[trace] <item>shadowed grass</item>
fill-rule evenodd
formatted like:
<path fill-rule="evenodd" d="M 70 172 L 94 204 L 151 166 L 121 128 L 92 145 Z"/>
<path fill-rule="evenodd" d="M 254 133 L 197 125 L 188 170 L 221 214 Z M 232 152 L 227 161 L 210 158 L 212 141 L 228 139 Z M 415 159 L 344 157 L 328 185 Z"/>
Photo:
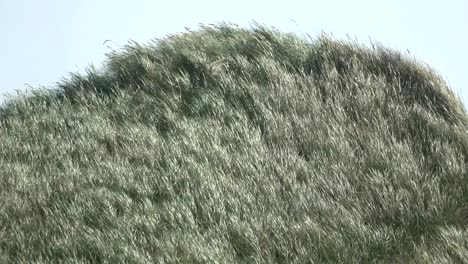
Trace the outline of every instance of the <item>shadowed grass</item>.
<path fill-rule="evenodd" d="M 338 40 L 326 35 L 310 38 L 288 34 L 257 24 L 248 29 L 223 23 L 173 35 L 143 45 L 131 42 L 120 50 L 111 52 L 101 69 L 90 68 L 84 75 L 74 74 L 59 83 L 55 90 L 38 90 L 11 98 L 0 107 L 0 262 L 6 263 L 468 263 L 468 179 L 466 169 L 468 154 L 468 118 L 460 100 L 433 69 L 414 59 L 380 45 L 364 46 L 358 43 Z"/>

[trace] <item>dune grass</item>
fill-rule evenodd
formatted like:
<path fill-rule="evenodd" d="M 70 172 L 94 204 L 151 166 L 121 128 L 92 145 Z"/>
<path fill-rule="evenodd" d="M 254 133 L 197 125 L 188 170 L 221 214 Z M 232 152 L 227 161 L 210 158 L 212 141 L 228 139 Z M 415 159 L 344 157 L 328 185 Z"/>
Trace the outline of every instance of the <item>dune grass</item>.
<path fill-rule="evenodd" d="M 468 263 L 468 178 L 466 167 L 468 156 L 468 118 L 461 102 L 435 70 L 414 58 L 376 44 L 369 46 L 333 38 L 325 34 L 313 38 L 283 32 L 258 24 L 246 29 L 225 22 L 157 39 L 144 45 L 133 42 L 111 53 L 100 69 L 91 68 L 84 74 L 73 74 L 50 90 L 40 89 L 8 99 L 0 108 L 0 263 Z"/>

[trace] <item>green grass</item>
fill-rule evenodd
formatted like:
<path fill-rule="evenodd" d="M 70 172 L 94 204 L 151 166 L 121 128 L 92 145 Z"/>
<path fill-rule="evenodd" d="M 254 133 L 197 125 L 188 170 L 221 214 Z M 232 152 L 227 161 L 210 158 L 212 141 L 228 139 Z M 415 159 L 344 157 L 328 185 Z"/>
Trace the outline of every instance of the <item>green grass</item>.
<path fill-rule="evenodd" d="M 468 116 L 460 100 L 436 71 L 416 59 L 379 45 L 366 46 L 355 42 L 339 40 L 323 34 L 313 38 L 286 33 L 258 24 L 246 29 L 225 22 L 153 41 L 145 45 L 133 43 L 109 54 L 103 66 L 62 80 L 54 89 L 39 89 L 10 98 L 0 108 L 0 263 L 468 263 Z"/>

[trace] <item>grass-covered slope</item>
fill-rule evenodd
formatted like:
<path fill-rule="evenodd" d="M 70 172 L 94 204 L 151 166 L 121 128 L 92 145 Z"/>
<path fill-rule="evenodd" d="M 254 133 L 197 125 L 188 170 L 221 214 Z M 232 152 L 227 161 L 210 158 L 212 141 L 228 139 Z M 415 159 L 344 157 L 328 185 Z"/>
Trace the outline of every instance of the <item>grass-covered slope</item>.
<path fill-rule="evenodd" d="M 412 58 L 380 46 L 368 47 L 322 35 L 313 40 L 258 25 L 246 30 L 229 24 L 218 24 L 176 35 L 144 45 L 133 43 L 109 54 L 103 68 L 63 80 L 55 90 L 40 90 L 10 99 L 0 109 L 0 263 L 389 263 L 468 263 L 468 118 L 460 100 L 433 70 Z"/>

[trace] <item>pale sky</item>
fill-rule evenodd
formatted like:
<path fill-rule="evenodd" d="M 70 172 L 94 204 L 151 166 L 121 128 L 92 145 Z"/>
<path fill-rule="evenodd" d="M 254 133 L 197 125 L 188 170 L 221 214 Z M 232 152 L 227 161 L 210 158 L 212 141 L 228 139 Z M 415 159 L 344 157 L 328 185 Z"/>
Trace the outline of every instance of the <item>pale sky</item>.
<path fill-rule="evenodd" d="M 380 42 L 389 47 L 409 52 L 438 70 L 450 85 L 452 89 L 462 97 L 464 104 L 468 105 L 468 0 L 404 0 L 384 1 L 372 0 L 352 1 L 348 0 L 268 1 L 241 0 L 231 1 L 179 1 L 173 0 L 157 1 L 145 0 L 137 1 L 83 0 L 79 1 L 49 0 L 36 1 L 30 0 L 0 0 L 0 78 L 0 101 L 4 100 L 4 92 L 15 94 L 15 90 L 30 90 L 26 84 L 34 88 L 40 86 L 51 87 L 71 72 L 82 71 L 91 64 L 99 67 L 104 60 L 104 54 L 110 51 L 106 44 L 117 49 L 131 39 L 141 43 L 173 33 L 185 31 L 184 26 L 195 30 L 199 23 L 233 22 L 245 27 L 254 21 L 286 31 L 315 36 L 323 30 L 343 39 L 348 34 L 366 44 L 370 39 Z M 113 40 L 104 45 L 104 40 Z"/>

